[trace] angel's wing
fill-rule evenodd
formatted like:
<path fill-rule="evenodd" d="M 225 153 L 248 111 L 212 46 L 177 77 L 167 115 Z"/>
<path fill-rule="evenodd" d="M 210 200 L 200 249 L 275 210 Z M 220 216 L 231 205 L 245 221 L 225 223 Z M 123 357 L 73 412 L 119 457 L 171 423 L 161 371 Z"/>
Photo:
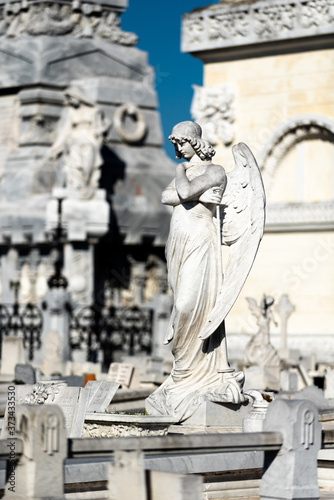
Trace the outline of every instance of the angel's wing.
<path fill-rule="evenodd" d="M 253 315 L 257 318 L 260 316 L 261 316 L 261 310 L 256 301 L 254 298 L 246 297 L 246 301 L 247 299 L 249 309 Z"/>
<path fill-rule="evenodd" d="M 222 224 L 222 243 L 230 247 L 230 255 L 225 274 L 223 284 L 218 294 L 216 303 L 199 337 L 205 339 L 213 333 L 223 321 L 235 302 L 244 284 L 253 264 L 263 234 L 265 218 L 265 194 L 261 175 L 254 156 L 246 144 L 240 143 L 232 148 L 235 161 L 235 167 L 233 171 L 227 174 L 228 178 L 226 189 L 221 202 L 223 211 Z"/>

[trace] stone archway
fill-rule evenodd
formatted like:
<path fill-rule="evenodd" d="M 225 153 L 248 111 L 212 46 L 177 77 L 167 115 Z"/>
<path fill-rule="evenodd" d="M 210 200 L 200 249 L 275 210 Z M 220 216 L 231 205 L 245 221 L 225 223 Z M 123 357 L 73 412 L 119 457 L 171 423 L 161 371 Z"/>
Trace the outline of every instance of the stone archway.
<path fill-rule="evenodd" d="M 305 140 L 318 138 L 330 142 L 334 144 L 334 120 L 324 116 L 315 114 L 300 115 L 290 119 L 278 128 L 274 133 L 263 149 L 259 156 L 259 163 L 267 190 L 270 191 L 271 184 L 276 171 L 280 163 L 290 150 L 297 144 Z"/>

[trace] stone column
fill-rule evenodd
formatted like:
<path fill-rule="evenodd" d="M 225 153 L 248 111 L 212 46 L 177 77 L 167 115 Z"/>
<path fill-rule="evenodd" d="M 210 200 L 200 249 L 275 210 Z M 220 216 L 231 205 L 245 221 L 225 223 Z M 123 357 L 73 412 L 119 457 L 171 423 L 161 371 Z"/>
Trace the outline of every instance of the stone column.
<path fill-rule="evenodd" d="M 143 262 L 134 262 L 132 269 L 133 290 L 134 298 L 134 303 L 139 306 L 144 304 L 144 290 L 147 277 L 145 266 L 147 264 Z"/>
<path fill-rule="evenodd" d="M 125 499 L 138 500 L 147 500 L 146 492 L 146 481 L 144 465 L 144 459 L 143 452 L 139 451 L 115 451 L 113 464 L 110 464 L 108 479 L 109 500 L 121 500 Z"/>
<path fill-rule="evenodd" d="M 83 243 L 78 244 L 72 243 L 68 243 L 64 245 L 64 273 L 68 280 L 69 284 L 69 290 L 75 302 L 81 304 L 90 305 L 93 299 L 94 281 L 94 245 Z"/>
<path fill-rule="evenodd" d="M 67 361 L 71 360 L 70 337 L 70 312 L 72 305 L 71 294 L 63 288 L 50 288 L 46 294 L 42 303 L 42 307 L 44 312 L 43 317 L 42 346 L 41 351 L 36 356 L 36 362 L 39 363 L 44 374 L 47 375 L 57 372 L 63 373 Z"/>
<path fill-rule="evenodd" d="M 173 305 L 173 297 L 167 294 L 159 294 L 152 299 L 151 305 L 154 310 L 153 327 L 153 344 L 152 355 L 163 358 L 166 353 L 166 348 L 163 344 L 170 318 L 171 312 Z M 168 352 L 170 349 L 167 349 Z"/>
<path fill-rule="evenodd" d="M 11 281 L 16 280 L 18 270 L 17 266 L 18 262 L 18 251 L 13 248 L 8 250 L 7 254 L 1 257 L 1 266 L 2 274 L 1 278 L 2 284 L 2 293 L 1 302 L 6 303 L 14 303 L 14 289 L 10 285 Z"/>

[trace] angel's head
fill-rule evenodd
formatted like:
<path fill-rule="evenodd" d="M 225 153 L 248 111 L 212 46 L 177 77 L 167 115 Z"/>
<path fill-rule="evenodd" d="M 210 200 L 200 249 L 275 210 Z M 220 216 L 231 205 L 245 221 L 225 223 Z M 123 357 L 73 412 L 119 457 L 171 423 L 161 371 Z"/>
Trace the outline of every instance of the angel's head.
<path fill-rule="evenodd" d="M 175 125 L 172 130 L 172 134 L 168 138 L 174 145 L 176 157 L 178 159 L 184 158 L 189 160 L 196 154 L 203 160 L 209 160 L 214 156 L 216 152 L 208 141 L 202 140 L 202 129 L 196 122 L 188 121 L 184 121 Z"/>

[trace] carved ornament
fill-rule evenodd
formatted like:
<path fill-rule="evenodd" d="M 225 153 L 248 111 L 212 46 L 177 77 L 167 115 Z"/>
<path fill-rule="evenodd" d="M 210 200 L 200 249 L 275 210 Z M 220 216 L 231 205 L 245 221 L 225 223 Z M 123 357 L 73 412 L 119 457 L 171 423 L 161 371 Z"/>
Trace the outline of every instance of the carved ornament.
<path fill-rule="evenodd" d="M 298 38 L 321 34 L 332 33 L 334 22 L 334 0 L 264 0 L 256 2 L 243 3 L 238 5 L 212 6 L 184 14 L 182 25 L 182 51 L 187 52 L 192 52 L 245 45 L 269 41 Z"/>
<path fill-rule="evenodd" d="M 313 114 L 300 115 L 290 119 L 277 129 L 269 140 L 260 154 L 259 163 L 265 184 L 268 192 L 277 167 L 287 153 L 298 143 L 307 139 L 320 138 L 334 143 L 334 120 L 321 115 Z"/>
<path fill-rule="evenodd" d="M 334 229 L 334 202 L 330 201 L 325 202 L 313 203 L 280 203 L 270 204 L 267 206 L 266 229 L 268 231 L 283 231 L 300 229 L 315 230 L 321 230 Z"/>
<path fill-rule="evenodd" d="M 1 1 L 0 6 L 0 37 L 17 38 L 23 35 L 34 36 L 60 36 L 69 35 L 80 38 L 101 38 L 111 43 L 131 46 L 136 45 L 138 38 L 135 34 L 122 31 L 120 24 L 120 17 L 119 13 L 107 6 L 88 2 L 82 3 L 78 0 L 70 1 L 69 0 L 49 2 L 42 0 L 35 1 L 29 0 L 7 2 Z"/>
<path fill-rule="evenodd" d="M 193 84 L 194 94 L 191 106 L 191 114 L 194 120 L 202 127 L 203 133 L 203 137 L 213 145 L 215 145 L 221 142 L 227 145 L 231 143 L 234 137 L 234 130 L 233 123 L 235 118 L 234 99 L 235 98 L 233 90 L 230 85 L 224 85 L 208 87 L 201 87 Z"/>
<path fill-rule="evenodd" d="M 114 121 L 113 121 L 115 129 L 123 141 L 130 144 L 135 143 L 142 141 L 146 133 L 146 124 L 143 115 L 139 109 L 139 108 L 132 104 L 123 104 L 116 109 L 114 116 Z M 135 126 L 133 130 L 128 130 L 126 127 L 126 120 L 128 116 L 135 122 Z"/>

